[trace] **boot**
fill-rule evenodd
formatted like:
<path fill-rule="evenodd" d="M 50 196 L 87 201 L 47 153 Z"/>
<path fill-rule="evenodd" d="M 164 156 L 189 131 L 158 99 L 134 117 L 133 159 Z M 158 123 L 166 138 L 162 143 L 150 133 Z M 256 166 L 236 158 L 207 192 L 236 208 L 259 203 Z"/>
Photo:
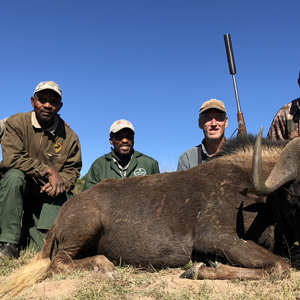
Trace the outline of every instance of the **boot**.
<path fill-rule="evenodd" d="M 7 258 L 17 258 L 19 256 L 19 252 L 18 245 L 17 245 L 10 243 L 3 243 L 0 249 L 0 259 Z"/>

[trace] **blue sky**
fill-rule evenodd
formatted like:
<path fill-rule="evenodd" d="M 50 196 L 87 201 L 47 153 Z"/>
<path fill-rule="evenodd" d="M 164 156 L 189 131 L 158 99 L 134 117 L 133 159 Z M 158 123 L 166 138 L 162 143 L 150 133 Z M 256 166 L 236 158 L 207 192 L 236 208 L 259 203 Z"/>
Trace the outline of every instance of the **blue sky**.
<path fill-rule="evenodd" d="M 110 151 L 109 128 L 115 120 L 123 118 L 132 122 L 136 130 L 135 149 L 156 159 L 159 163 L 161 170 L 175 170 L 179 156 L 186 150 L 200 143 L 204 134 L 198 127 L 198 111 L 204 101 L 215 98 L 223 101 L 228 111 L 229 123 L 225 136 L 229 138 L 237 127 L 237 111 L 232 78 L 229 73 L 223 35 L 229 32 L 231 36 L 237 72 L 236 78 L 241 104 L 248 132 L 257 134 L 262 125 L 266 134 L 275 114 L 281 106 L 300 96 L 297 80 L 300 67 L 299 13 L 300 0 L 279 1 L 275 0 L 227 0 L 208 1 L 192 0 L 158 0 L 38 1 L 1 1 L 0 22 L 1 55 L 0 59 L 1 119 L 16 113 L 31 110 L 30 98 L 39 81 L 52 80 L 59 84 L 63 92 L 63 107 L 60 114 L 78 135 L 81 142 L 83 158 L 83 169 L 80 175 L 84 176 L 95 159 Z"/>

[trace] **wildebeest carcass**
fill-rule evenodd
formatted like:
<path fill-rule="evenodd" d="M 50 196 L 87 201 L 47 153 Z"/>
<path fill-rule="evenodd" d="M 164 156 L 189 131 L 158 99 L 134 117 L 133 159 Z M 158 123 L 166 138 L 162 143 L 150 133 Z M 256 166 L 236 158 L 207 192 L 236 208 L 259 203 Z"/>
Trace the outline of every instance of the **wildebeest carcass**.
<path fill-rule="evenodd" d="M 123 263 L 146 267 L 150 264 L 155 268 L 184 266 L 195 256 L 211 255 L 229 261 L 233 266 L 220 265 L 214 268 L 199 263 L 184 274 L 184 277 L 227 279 L 260 279 L 268 272 L 274 271 L 277 275 L 288 276 L 289 265 L 285 260 L 262 247 L 281 252 L 282 243 L 282 235 L 287 243 L 293 243 L 299 239 L 300 220 L 299 211 L 299 155 L 300 139 L 296 139 L 287 144 L 285 148 L 271 144 L 261 147 L 262 129 L 257 140 L 253 163 L 253 188 L 252 184 L 252 168 L 253 144 L 247 144 L 245 139 L 235 141 L 236 149 L 230 149 L 230 142 L 226 146 L 231 152 L 220 156 L 200 166 L 184 171 L 118 180 L 106 180 L 88 190 L 73 197 L 63 205 L 57 219 L 49 232 L 47 242 L 39 254 L 26 266 L 18 272 L 2 291 L 19 291 L 34 277 L 39 279 L 45 277 L 49 271 L 70 271 L 76 268 L 98 270 L 109 275 L 114 273 L 114 263 Z M 272 225 L 276 225 L 275 240 L 270 240 L 267 229 Z M 25 282 L 22 274 L 25 270 L 27 275 Z M 268 179 L 264 182 L 263 177 Z"/>

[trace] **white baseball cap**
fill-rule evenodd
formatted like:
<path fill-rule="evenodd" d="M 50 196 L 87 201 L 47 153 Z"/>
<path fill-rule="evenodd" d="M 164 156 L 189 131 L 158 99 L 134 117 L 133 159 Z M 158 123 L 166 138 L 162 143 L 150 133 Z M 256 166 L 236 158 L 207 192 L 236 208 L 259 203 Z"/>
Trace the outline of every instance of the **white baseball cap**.
<path fill-rule="evenodd" d="M 59 85 L 52 81 L 44 81 L 39 83 L 34 92 L 34 94 L 38 92 L 46 89 L 50 89 L 54 91 L 62 98 L 62 92 L 59 86 Z"/>
<path fill-rule="evenodd" d="M 134 129 L 133 125 L 128 121 L 124 119 L 120 119 L 122 120 L 118 120 L 113 123 L 110 128 L 110 133 L 115 133 L 125 128 L 129 128 L 130 129 L 134 132 L 135 132 Z"/>

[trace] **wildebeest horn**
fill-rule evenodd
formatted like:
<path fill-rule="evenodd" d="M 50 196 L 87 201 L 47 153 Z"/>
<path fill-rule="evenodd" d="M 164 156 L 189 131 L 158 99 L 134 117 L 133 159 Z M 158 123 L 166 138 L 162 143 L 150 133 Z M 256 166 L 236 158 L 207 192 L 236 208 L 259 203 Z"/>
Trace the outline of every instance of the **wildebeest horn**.
<path fill-rule="evenodd" d="M 256 141 L 254 151 L 252 169 L 252 178 L 254 193 L 261 196 L 269 195 L 271 193 L 288 182 L 294 180 L 299 177 L 300 161 L 299 163 L 300 151 L 300 138 L 295 139 L 288 143 L 282 152 L 279 159 L 265 183 L 262 174 L 262 149 L 261 144 L 262 138 L 263 126 L 262 126 Z"/>

